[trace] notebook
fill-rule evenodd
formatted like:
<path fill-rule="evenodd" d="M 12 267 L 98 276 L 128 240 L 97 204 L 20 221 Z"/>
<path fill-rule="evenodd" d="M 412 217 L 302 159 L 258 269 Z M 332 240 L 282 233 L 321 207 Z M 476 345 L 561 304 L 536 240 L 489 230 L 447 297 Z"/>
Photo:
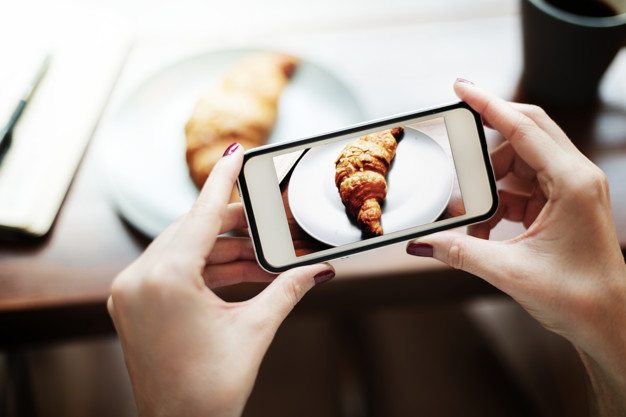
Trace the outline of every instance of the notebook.
<path fill-rule="evenodd" d="M 49 66 L 29 101 L 13 131 L 10 145 L 0 162 L 0 239 L 24 235 L 37 237 L 47 234 L 52 226 L 78 166 L 120 72 L 130 47 L 129 37 L 120 32 L 100 32 L 90 36 L 84 35 L 51 49 L 29 45 L 2 52 L 5 68 L 0 70 L 0 124 L 4 125 L 8 120 L 20 94 L 35 74 L 45 56 L 50 56 Z"/>

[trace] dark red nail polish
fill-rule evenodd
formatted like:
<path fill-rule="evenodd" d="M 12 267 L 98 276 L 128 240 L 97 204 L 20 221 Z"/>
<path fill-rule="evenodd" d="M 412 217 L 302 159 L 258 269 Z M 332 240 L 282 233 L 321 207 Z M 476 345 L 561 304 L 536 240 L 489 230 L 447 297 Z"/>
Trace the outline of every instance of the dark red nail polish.
<path fill-rule="evenodd" d="M 425 257 L 433 257 L 434 249 L 432 245 L 426 243 L 416 242 L 412 242 L 408 244 L 408 245 L 406 250 L 408 254 L 416 256 Z"/>
<path fill-rule="evenodd" d="M 225 150 L 225 151 L 223 155 L 224 156 L 230 155 L 236 151 L 239 148 L 240 144 L 236 142 L 232 144 Z"/>
<path fill-rule="evenodd" d="M 475 84 L 473 82 L 463 78 L 456 78 L 456 81 L 459 82 L 468 84 L 473 85 Z"/>
<path fill-rule="evenodd" d="M 334 270 L 330 269 L 331 270 L 325 270 L 321 272 L 314 276 L 314 280 L 316 285 L 327 281 L 331 279 L 335 276 L 335 274 Z"/>

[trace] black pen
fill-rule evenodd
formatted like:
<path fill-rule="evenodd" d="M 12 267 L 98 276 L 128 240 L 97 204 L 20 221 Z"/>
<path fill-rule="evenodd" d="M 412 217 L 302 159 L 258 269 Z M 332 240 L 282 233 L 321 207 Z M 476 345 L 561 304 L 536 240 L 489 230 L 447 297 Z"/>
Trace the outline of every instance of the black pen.
<path fill-rule="evenodd" d="M 7 124 L 4 126 L 0 132 L 0 162 L 10 144 L 12 132 L 14 127 L 17 123 L 22 114 L 23 111 L 31 97 L 34 91 L 43 77 L 50 63 L 50 56 L 47 55 L 38 69 L 34 77 L 23 93 Z"/>

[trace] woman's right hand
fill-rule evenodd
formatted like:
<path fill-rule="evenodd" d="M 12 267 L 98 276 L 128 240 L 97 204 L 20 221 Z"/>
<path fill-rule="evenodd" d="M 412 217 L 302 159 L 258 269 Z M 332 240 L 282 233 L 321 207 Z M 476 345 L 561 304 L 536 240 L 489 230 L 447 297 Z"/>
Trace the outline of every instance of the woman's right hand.
<path fill-rule="evenodd" d="M 455 90 L 458 96 L 481 114 L 486 125 L 500 132 L 507 140 L 491 154 L 496 179 L 511 175 L 531 185 L 532 191 L 499 190 L 500 204 L 495 215 L 487 222 L 471 227 L 468 235 L 446 232 L 425 236 L 409 244 L 407 251 L 411 254 L 434 257 L 454 267 L 481 277 L 516 300 L 545 327 L 569 339 L 578 349 L 590 376 L 601 415 L 626 415 L 626 295 L 626 268 L 613 221 L 607 178 L 603 172 L 578 151 L 562 130 L 539 107 L 507 102 L 468 82 L 455 82 Z M 509 240 L 500 242 L 487 240 L 490 232 L 502 219 L 522 222 L 527 229 L 524 233 Z"/>

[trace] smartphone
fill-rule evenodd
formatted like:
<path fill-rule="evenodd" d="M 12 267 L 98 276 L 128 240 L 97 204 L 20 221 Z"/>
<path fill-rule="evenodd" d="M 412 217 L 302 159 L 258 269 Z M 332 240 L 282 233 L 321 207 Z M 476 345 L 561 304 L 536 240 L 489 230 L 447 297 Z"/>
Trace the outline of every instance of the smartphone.
<path fill-rule="evenodd" d="M 317 136 L 260 147 L 247 151 L 237 183 L 244 206 L 258 262 L 265 269 L 271 272 L 280 272 L 297 266 L 327 261 L 439 231 L 486 220 L 494 214 L 498 203 L 496 187 L 480 116 L 463 101 L 359 124 Z"/>

